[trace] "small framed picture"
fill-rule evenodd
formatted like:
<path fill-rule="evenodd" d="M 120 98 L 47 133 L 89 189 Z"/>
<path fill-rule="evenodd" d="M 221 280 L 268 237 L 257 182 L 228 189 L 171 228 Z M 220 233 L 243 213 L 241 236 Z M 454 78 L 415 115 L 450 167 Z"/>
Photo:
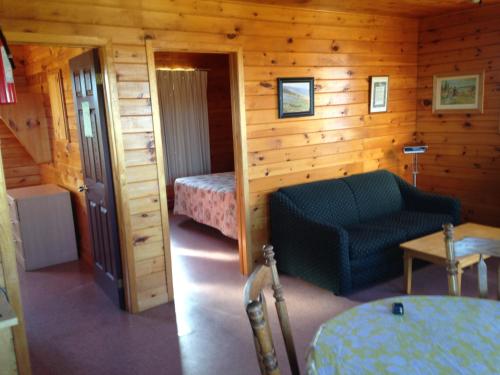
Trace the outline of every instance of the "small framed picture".
<path fill-rule="evenodd" d="M 314 116 L 314 78 L 310 77 L 303 78 L 278 78 L 278 114 L 279 118 L 310 116 Z"/>
<path fill-rule="evenodd" d="M 435 75 L 433 79 L 433 113 L 474 112 L 483 113 L 484 72 L 475 74 L 459 75 Z"/>
<path fill-rule="evenodd" d="M 370 113 L 388 112 L 387 111 L 389 80 L 389 76 L 372 76 L 370 80 Z"/>

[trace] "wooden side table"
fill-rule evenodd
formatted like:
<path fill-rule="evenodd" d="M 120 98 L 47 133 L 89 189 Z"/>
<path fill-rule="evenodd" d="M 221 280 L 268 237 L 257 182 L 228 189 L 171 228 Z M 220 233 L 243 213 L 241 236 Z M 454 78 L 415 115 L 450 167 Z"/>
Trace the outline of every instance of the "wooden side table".
<path fill-rule="evenodd" d="M 407 294 L 411 294 L 412 288 L 412 266 L 414 258 L 424 260 L 445 267 L 447 266 L 447 262 L 444 239 L 442 231 L 403 243 L 399 246 L 404 250 L 404 271 L 405 289 Z M 493 227 L 472 223 L 467 223 L 455 227 L 455 239 L 459 240 L 465 237 L 474 237 L 485 238 L 495 240 L 500 240 L 500 228 Z M 479 254 L 473 254 L 461 257 L 457 257 L 458 279 L 458 292 L 461 293 L 461 278 L 464 268 L 478 263 L 480 258 Z"/>

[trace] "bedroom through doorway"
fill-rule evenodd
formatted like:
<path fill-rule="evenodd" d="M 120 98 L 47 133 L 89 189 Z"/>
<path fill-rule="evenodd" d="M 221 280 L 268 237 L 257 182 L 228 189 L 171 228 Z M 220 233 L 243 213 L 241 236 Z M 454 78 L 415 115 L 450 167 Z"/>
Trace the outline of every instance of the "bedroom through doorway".
<path fill-rule="evenodd" d="M 165 174 L 173 284 L 177 311 L 179 336 L 185 335 L 193 329 L 183 310 L 188 310 L 190 301 L 206 298 L 218 292 L 213 287 L 224 283 L 219 277 L 227 267 L 238 277 L 240 261 L 238 249 L 239 217 L 233 129 L 233 115 L 231 85 L 230 55 L 226 53 L 201 53 L 156 51 L 154 55 L 155 71 L 165 170 Z"/>

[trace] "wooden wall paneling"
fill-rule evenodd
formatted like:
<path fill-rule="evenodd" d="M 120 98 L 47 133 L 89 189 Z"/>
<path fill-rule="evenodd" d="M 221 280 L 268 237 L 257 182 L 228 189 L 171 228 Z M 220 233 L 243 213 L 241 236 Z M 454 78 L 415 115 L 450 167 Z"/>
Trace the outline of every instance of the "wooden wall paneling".
<path fill-rule="evenodd" d="M 118 99 L 122 126 L 120 134 L 152 132 L 151 97 L 142 94 L 149 80 L 144 47 L 146 38 L 156 45 L 176 46 L 176 51 L 207 52 L 207 45 L 215 46 L 221 51 L 233 53 L 239 49 L 237 81 L 233 80 L 232 90 L 239 88 L 241 101 L 233 109 L 233 117 L 245 124 L 233 137 L 243 139 L 241 163 L 234 168 L 244 176 L 243 185 L 242 232 L 249 234 L 242 245 L 247 259 L 253 259 L 253 254 L 258 254 L 262 242 L 268 241 L 267 218 L 258 216 L 259 224 L 250 232 L 254 214 L 250 212 L 249 198 L 252 194 L 265 196 L 282 186 L 386 167 L 406 176 L 405 166 L 410 162 L 401 156 L 401 142 L 413 140 L 416 117 L 415 103 L 418 25 L 417 21 L 404 18 L 281 8 L 258 5 L 208 1 L 169 3 L 153 0 L 138 7 L 137 3 L 100 1 L 92 5 L 82 2 L 55 1 L 44 2 L 32 1 L 25 3 L 6 0 L 0 18 L 4 30 L 11 35 L 28 30 L 35 34 L 62 35 L 61 42 L 73 35 L 110 39 L 118 73 L 116 77 L 122 97 Z M 277 120 L 275 88 L 276 77 L 315 76 L 318 102 L 317 115 L 311 118 Z M 276 163 L 285 163 L 284 154 L 292 155 L 289 164 L 294 169 L 294 163 L 301 164 L 300 170 L 289 174 L 248 179 L 250 163 L 256 156 L 256 152 L 265 152 Z M 389 110 L 388 114 L 368 115 L 368 78 L 372 75 L 390 75 Z M 156 148 L 124 149 L 123 168 L 157 165 Z M 345 153 L 362 152 L 368 159 L 333 167 L 313 168 L 303 162 L 317 153 L 328 166 L 346 158 L 333 152 L 338 145 Z M 328 142 L 321 142 L 321 132 L 343 131 L 350 139 L 331 137 Z M 270 149 L 247 152 L 250 144 L 275 145 Z M 278 145 L 282 137 L 295 140 L 284 148 Z M 145 228 L 132 231 L 132 237 L 140 239 Z M 304 135 L 301 142 L 295 135 L 306 134 L 315 141 L 311 144 Z M 253 265 L 243 262 L 242 269 L 249 273 Z M 122 182 L 124 189 L 129 188 L 125 171 Z M 137 243 L 134 247 L 134 256 L 137 247 L 151 245 Z M 267 163 L 264 159 L 259 161 L 259 168 Z M 157 249 L 149 253 L 159 254 Z M 145 237 L 151 238 L 152 231 Z"/>
<path fill-rule="evenodd" d="M 71 33 L 64 35 L 36 33 L 26 33 L 21 32 L 6 32 L 7 36 L 11 42 L 50 44 L 73 46 L 100 47 L 103 70 L 103 80 L 108 121 L 108 129 L 113 169 L 113 175 L 118 215 L 120 238 L 122 246 L 122 260 L 124 264 L 124 269 L 127 309 L 132 312 L 138 312 L 141 308 L 138 302 L 138 295 L 136 291 L 137 278 L 135 272 L 135 259 L 133 254 L 134 242 L 129 211 L 126 181 L 126 173 L 125 154 L 120 126 L 119 103 L 113 57 L 114 53 L 113 48 L 106 38 L 94 36 L 81 36 Z M 52 176 L 57 176 L 52 169 L 45 174 Z M 38 79 L 34 81 L 40 84 L 42 80 Z"/>
<path fill-rule="evenodd" d="M 357 12 L 375 14 L 386 14 L 410 17 L 418 17 L 427 16 L 460 10 L 474 8 L 479 8 L 480 4 L 470 1 L 443 0 L 438 2 L 415 0 L 402 0 L 397 3 L 398 7 L 395 7 L 393 2 L 389 0 L 380 0 L 373 3 L 362 0 L 352 0 L 348 2 L 340 0 L 331 0 L 327 1 L 317 0 L 313 0 L 298 2 L 294 0 L 242 0 L 248 3 L 260 3 L 265 4 L 294 6 L 325 11 L 336 11 Z M 494 2 L 486 0 L 487 3 Z"/>
<path fill-rule="evenodd" d="M 64 97 L 64 92 L 62 71 L 59 69 L 47 72 L 47 78 L 48 94 L 50 99 L 51 115 L 51 121 L 55 139 L 60 140 L 60 139 L 64 140 L 71 141 L 71 137 L 69 129 L 65 98 Z"/>
<path fill-rule="evenodd" d="M 4 168 L 4 172 L 6 183 L 8 189 L 13 188 L 35 185 L 40 184 L 41 180 L 41 174 L 39 166 L 27 152 L 21 144 L 8 128 L 6 124 L 2 121 L 0 121 L 0 143 L 2 150 L 2 156 Z"/>
<path fill-rule="evenodd" d="M 38 163 L 50 162 L 51 158 L 48 130 L 43 105 L 43 100 L 40 94 L 34 93 L 17 93 L 17 103 L 12 105 L 4 105 L 0 107 L 0 117 L 34 160 Z"/>
<path fill-rule="evenodd" d="M 168 168 L 166 159 L 164 156 L 162 137 L 162 130 L 160 117 L 158 92 L 156 78 L 156 73 L 155 54 L 154 47 L 151 40 L 146 40 L 146 53 L 147 67 L 150 91 L 154 135 L 156 142 L 156 151 L 159 156 L 157 159 L 157 186 L 159 190 L 160 217 L 161 217 L 160 223 L 163 235 L 163 253 L 164 267 L 161 271 L 163 274 L 166 285 L 165 290 L 167 294 L 167 301 L 172 301 L 174 297 L 172 262 L 170 242 L 170 235 L 166 183 L 166 168 Z M 157 284 L 153 286 L 157 289 Z"/>
<path fill-rule="evenodd" d="M 421 172 L 419 176 L 419 182 L 424 189 L 458 197 L 462 202 L 462 211 L 464 219 L 492 225 L 500 225 L 500 202 L 498 194 L 500 183 L 500 96 L 500 73 L 498 57 L 500 53 L 500 27 L 497 21 L 500 14 L 500 4 L 445 16 L 425 18 L 421 20 L 419 35 L 419 57 L 417 103 L 417 136 L 419 140 L 429 144 L 429 152 L 421 158 Z M 437 74 L 479 72 L 485 70 L 484 110 L 483 114 L 451 113 L 437 115 L 432 113 L 432 75 Z"/>
<path fill-rule="evenodd" d="M 25 52 L 25 73 L 29 91 L 41 95 L 46 104 L 44 113 L 46 120 L 49 125 L 48 129 L 50 145 L 52 155 L 50 163 L 41 164 L 41 183 L 53 183 L 63 187 L 70 192 L 76 224 L 79 253 L 86 263 L 93 266 L 90 242 L 86 203 L 83 196 L 78 189 L 83 183 L 82 163 L 80 157 L 77 129 L 72 98 L 69 60 L 87 50 L 89 48 L 77 47 L 55 47 L 44 45 L 17 45 L 18 49 L 22 48 Z"/>
<path fill-rule="evenodd" d="M 40 172 L 40 168 L 16 137 L 12 133 L 5 122 L 0 121 L 0 145 L 2 149 L 2 154 L 6 184 L 8 189 L 25 186 L 38 185 L 41 179 Z M 25 50 L 16 46 L 11 46 L 11 51 L 14 57 L 14 62 L 16 65 L 14 72 L 14 80 L 17 93 L 29 93 L 29 87 L 25 75 Z"/>
<path fill-rule="evenodd" d="M 113 44 L 108 40 L 100 48 L 100 55 L 104 82 L 104 89 L 108 132 L 116 205 L 119 232 L 121 249 L 121 256 L 125 288 L 127 310 L 133 313 L 141 311 L 137 289 L 136 263 L 133 255 L 132 230 L 131 218 L 127 185 L 125 159 L 125 151 L 123 145 L 123 136 L 121 126 L 121 120 L 119 108 L 119 97 L 117 87 L 117 76 L 115 68 Z"/>
<path fill-rule="evenodd" d="M 8 371 L 7 374 L 16 374 L 27 375 L 31 374 L 31 369 L 27 339 L 25 329 L 24 315 L 21 297 L 15 252 L 15 248 L 7 198 L 6 184 L 2 159 L 0 149 L 0 287 L 5 288 L 11 305 L 18 319 L 18 325 L 0 331 L 1 352 L 0 359 L 2 362 L 2 371 Z"/>
<path fill-rule="evenodd" d="M 247 138 L 247 124 L 245 108 L 245 94 L 244 87 L 245 83 L 244 72 L 244 61 L 242 48 L 238 48 L 235 53 L 230 55 L 230 73 L 232 114 L 233 118 L 233 141 L 235 160 L 235 171 L 237 195 L 238 231 L 239 254 L 240 268 L 244 274 L 250 274 L 253 269 L 255 260 L 253 248 L 259 244 L 252 237 L 250 222 L 250 209 L 249 205 L 250 191 L 248 180 L 248 161 Z"/>

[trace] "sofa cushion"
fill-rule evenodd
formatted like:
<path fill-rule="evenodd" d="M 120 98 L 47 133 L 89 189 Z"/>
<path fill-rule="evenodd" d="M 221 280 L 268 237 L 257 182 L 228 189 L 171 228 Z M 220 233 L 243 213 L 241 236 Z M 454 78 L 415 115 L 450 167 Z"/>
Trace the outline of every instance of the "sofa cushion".
<path fill-rule="evenodd" d="M 358 212 L 353 194 L 345 182 L 340 179 L 315 182 L 288 187 L 279 189 L 279 192 L 287 196 L 305 215 L 313 218 L 319 221 L 343 225 L 347 225 L 359 222 Z"/>
<path fill-rule="evenodd" d="M 403 257 L 404 253 L 397 247 L 393 247 L 391 248 L 383 249 L 377 254 L 357 259 L 351 259 L 350 263 L 352 272 L 352 289 L 355 290 L 363 286 L 370 285 L 390 278 L 399 276 L 403 270 Z M 417 264 L 417 259 L 414 262 L 414 269 Z"/>
<path fill-rule="evenodd" d="M 374 172 L 350 176 L 343 179 L 350 187 L 354 195 L 359 212 L 360 221 L 363 222 L 402 210 L 403 206 L 403 199 L 397 182 L 391 173 L 384 170 Z"/>
<path fill-rule="evenodd" d="M 407 231 L 398 227 L 388 226 L 384 227 L 377 224 L 356 224 L 345 228 L 349 237 L 349 250 L 350 258 L 354 260 L 362 258 L 367 258 L 375 254 L 380 254 L 388 248 L 396 247 L 401 243 L 406 241 L 407 237 Z"/>
<path fill-rule="evenodd" d="M 453 218 L 451 215 L 414 211 L 401 211 L 375 220 L 371 220 L 369 224 L 381 227 L 397 228 L 406 232 L 407 240 L 409 240 L 439 231 L 442 229 L 442 225 L 449 222 L 453 222 Z"/>

